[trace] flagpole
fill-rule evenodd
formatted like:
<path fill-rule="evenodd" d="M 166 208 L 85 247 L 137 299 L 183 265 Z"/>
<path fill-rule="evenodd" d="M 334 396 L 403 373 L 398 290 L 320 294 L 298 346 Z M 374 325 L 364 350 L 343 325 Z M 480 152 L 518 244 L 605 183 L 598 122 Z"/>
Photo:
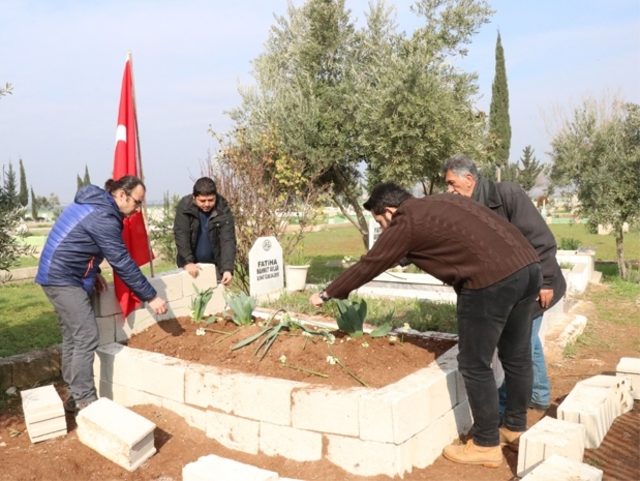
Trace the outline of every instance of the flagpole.
<path fill-rule="evenodd" d="M 137 170 L 139 174 L 139 178 L 144 182 L 144 177 L 141 159 L 142 157 L 140 145 L 140 132 L 138 127 L 137 108 L 136 109 L 134 119 L 136 134 L 136 150 L 137 154 L 136 163 Z M 131 81 L 131 85 L 133 104 L 137 106 L 135 95 L 135 85 L 132 58 L 131 52 L 128 52 L 128 60 L 130 63 Z M 150 277 L 155 277 L 154 273 L 153 258 L 151 244 L 149 235 L 147 237 L 147 245 L 149 256 Z M 146 226 L 148 223 L 147 221 L 148 217 L 146 195 L 145 195 L 142 207 L 142 214 Z"/>

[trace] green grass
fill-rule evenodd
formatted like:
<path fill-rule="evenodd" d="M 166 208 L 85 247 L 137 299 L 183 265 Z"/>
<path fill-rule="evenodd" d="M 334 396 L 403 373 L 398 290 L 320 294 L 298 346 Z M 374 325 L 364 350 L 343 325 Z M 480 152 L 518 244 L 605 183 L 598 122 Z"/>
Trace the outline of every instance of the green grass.
<path fill-rule="evenodd" d="M 616 253 L 615 240 L 613 235 L 598 235 L 589 232 L 586 224 L 552 224 L 549 226 L 555 237 L 559 247 L 562 243 L 562 239 L 574 239 L 580 242 L 580 248 L 591 248 L 595 250 L 595 261 L 616 261 Z M 630 261 L 636 261 L 640 260 L 640 229 L 636 228 L 627 233 L 624 238 L 625 260 Z"/>
<path fill-rule="evenodd" d="M 0 286 L 0 311 L 2 315 L 0 322 L 0 357 L 4 357 L 19 353 L 45 348 L 61 342 L 56 316 L 51 305 L 45 295 L 40 286 L 30 282 Z"/>

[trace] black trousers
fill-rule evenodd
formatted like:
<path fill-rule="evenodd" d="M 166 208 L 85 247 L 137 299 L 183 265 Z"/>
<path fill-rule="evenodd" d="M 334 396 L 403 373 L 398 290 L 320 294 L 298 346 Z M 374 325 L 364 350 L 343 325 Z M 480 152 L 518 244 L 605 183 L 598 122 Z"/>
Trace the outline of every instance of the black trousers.
<path fill-rule="evenodd" d="M 482 446 L 499 446 L 499 431 L 500 419 L 498 407 L 498 392 L 491 365 L 492 356 L 496 347 L 505 372 L 507 398 L 503 425 L 513 431 L 526 431 L 526 415 L 532 387 L 531 332 L 531 313 L 541 285 L 541 272 L 539 263 L 535 263 L 526 267 L 497 283 L 485 288 L 474 290 L 462 288 L 458 294 L 457 309 L 459 341 L 458 368 L 464 380 L 466 391 L 474 421 L 472 433 L 475 444 Z"/>

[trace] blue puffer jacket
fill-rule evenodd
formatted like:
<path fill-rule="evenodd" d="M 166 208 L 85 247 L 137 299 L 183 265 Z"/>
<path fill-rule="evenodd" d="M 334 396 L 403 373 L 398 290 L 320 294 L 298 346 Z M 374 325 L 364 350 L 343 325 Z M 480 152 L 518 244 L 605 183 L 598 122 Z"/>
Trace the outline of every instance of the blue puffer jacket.
<path fill-rule="evenodd" d="M 90 185 L 78 191 L 72 204 L 63 211 L 50 232 L 42 252 L 35 282 L 41 285 L 83 287 L 88 293 L 93 290 L 100 263 L 106 258 L 116 273 L 142 301 L 148 301 L 156 297 L 157 293 L 131 258 L 122 239 L 123 218 L 111 194 L 96 186 Z"/>

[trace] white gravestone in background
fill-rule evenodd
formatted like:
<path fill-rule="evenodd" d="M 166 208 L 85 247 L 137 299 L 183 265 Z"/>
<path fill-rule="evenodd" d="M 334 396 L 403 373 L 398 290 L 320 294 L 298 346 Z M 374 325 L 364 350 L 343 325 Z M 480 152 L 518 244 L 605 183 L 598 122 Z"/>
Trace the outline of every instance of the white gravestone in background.
<path fill-rule="evenodd" d="M 380 226 L 372 217 L 369 221 L 368 232 L 369 230 L 368 244 L 368 248 L 371 249 L 373 245 L 379 236 L 382 232 L 382 228 Z"/>
<path fill-rule="evenodd" d="M 256 240 L 249 253 L 249 268 L 250 296 L 258 298 L 281 294 L 284 287 L 283 258 L 282 249 L 279 243 L 275 237 L 270 236 L 268 237 L 261 237 Z"/>

